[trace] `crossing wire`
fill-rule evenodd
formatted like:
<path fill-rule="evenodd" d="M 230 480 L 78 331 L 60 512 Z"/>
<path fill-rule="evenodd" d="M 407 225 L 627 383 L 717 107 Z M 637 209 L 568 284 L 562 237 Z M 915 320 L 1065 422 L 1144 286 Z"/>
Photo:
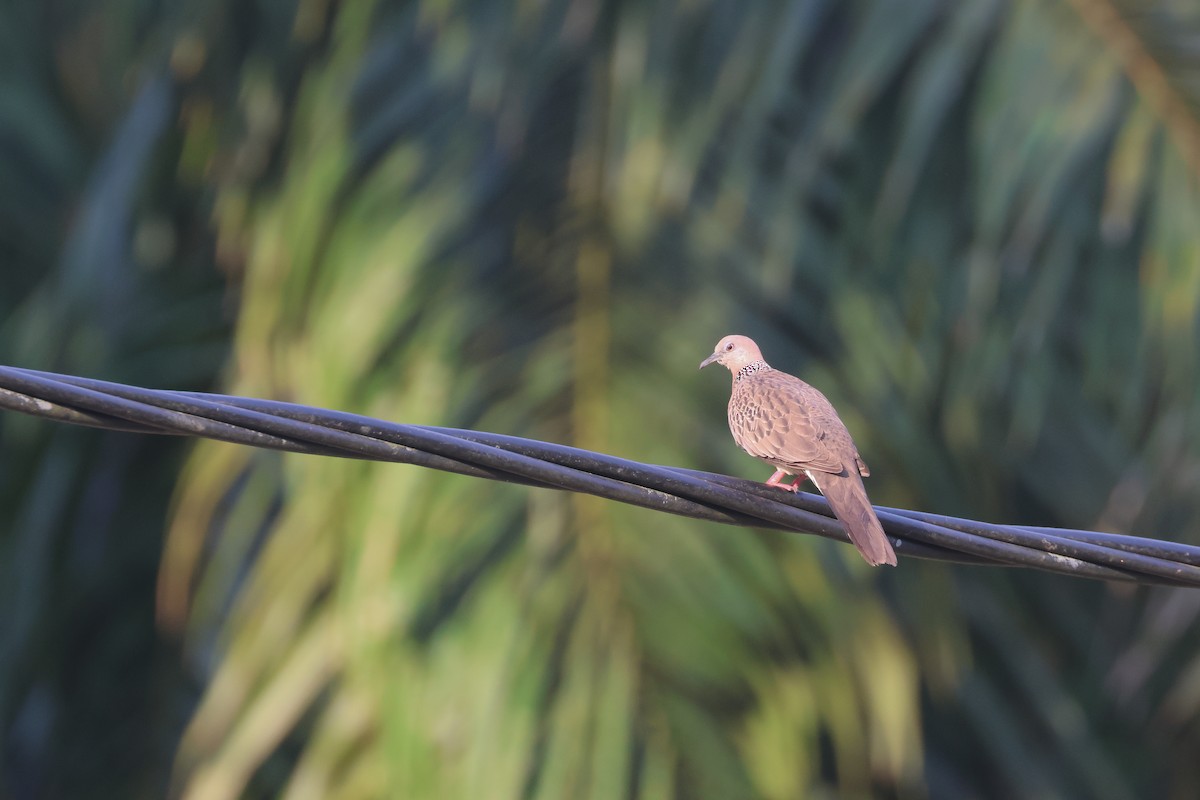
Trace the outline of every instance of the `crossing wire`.
<path fill-rule="evenodd" d="M 654 510 L 731 525 L 785 530 L 848 542 L 847 536 L 821 495 L 783 492 L 756 482 L 702 471 L 641 463 L 564 445 L 487 432 L 405 424 L 284 402 L 215 394 L 153 389 L 0 365 L 0 408 L 72 424 L 134 433 L 199 437 L 289 452 L 410 464 L 474 477 L 589 494 Z M 1085 578 L 1200 588 L 1200 547 L 1142 537 L 1080 530 L 994 524 L 910 510 L 876 507 L 881 523 L 900 556 L 979 565 L 1022 567 Z"/>

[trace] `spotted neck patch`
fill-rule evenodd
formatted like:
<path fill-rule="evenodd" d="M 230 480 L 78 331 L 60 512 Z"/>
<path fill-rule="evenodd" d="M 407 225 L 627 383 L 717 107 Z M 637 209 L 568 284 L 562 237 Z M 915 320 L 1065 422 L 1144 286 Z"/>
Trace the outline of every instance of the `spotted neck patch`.
<path fill-rule="evenodd" d="M 735 380 L 739 381 L 748 376 L 763 370 L 770 369 L 769 365 L 765 361 L 757 360 L 742 367 L 736 374 Z"/>

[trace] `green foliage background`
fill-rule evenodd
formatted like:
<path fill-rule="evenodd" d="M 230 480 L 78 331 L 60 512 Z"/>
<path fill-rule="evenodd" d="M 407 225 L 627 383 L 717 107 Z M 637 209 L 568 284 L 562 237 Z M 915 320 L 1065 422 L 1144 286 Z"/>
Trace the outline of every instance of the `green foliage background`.
<path fill-rule="evenodd" d="M 736 450 L 722 424 L 726 382 L 694 368 L 724 332 L 754 334 L 772 362 L 818 385 L 837 404 L 871 466 L 875 502 L 995 520 L 1130 531 L 1195 542 L 1200 521 L 1200 395 L 1197 390 L 1200 192 L 1200 13 L 1184 0 L 941 0 L 604 2 L 600 0 L 59 2 L 12 0 L 0 7 L 0 345 L 3 362 L 139 383 L 280 398 L 405 421 L 479 428 L 565 442 L 637 459 L 758 476 L 764 469 Z M 870 570 L 848 548 L 772 532 L 722 529 L 602 502 L 410 469 L 68 429 L 4 414 L 0 431 L 0 796 L 370 798 L 1195 797 L 1200 791 L 1200 595 L 903 560 L 898 570 Z"/>

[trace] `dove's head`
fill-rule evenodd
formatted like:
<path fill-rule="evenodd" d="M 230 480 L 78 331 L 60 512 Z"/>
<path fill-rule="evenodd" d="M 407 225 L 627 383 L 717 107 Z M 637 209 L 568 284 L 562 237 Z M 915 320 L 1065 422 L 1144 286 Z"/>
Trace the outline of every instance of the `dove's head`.
<path fill-rule="evenodd" d="M 756 343 L 748 337 L 740 335 L 729 335 L 722 338 L 717 344 L 712 354 L 699 365 L 701 369 L 710 364 L 716 362 L 726 367 L 733 373 L 737 373 L 740 369 L 748 364 L 758 361 L 762 361 L 762 355 Z"/>

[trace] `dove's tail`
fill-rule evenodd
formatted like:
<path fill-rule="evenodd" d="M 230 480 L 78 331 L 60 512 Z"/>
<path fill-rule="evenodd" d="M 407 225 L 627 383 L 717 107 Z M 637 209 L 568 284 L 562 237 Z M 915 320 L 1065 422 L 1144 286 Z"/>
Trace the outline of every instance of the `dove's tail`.
<path fill-rule="evenodd" d="M 827 499 L 834 513 L 847 532 L 851 541 L 866 560 L 873 565 L 896 565 L 897 559 L 891 543 L 884 532 L 871 504 L 857 469 L 845 469 L 842 474 L 836 474 L 814 471 L 807 473 L 809 478 Z"/>

